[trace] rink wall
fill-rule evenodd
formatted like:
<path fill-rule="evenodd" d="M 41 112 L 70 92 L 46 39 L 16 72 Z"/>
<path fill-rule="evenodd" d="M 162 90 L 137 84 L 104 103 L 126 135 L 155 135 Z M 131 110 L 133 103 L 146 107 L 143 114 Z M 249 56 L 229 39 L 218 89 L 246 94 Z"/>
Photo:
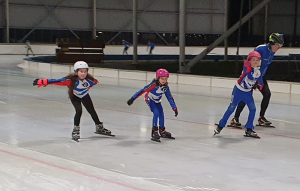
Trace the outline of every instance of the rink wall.
<path fill-rule="evenodd" d="M 170 73 L 169 83 L 195 85 L 200 86 L 215 87 L 228 88 L 232 89 L 236 82 L 237 78 L 224 78 L 220 77 L 204 76 L 182 74 Z M 89 72 L 96 77 L 103 77 L 123 79 L 139 80 L 144 81 L 150 82 L 155 76 L 155 72 L 124 70 L 117 69 L 97 68 L 91 67 Z M 65 75 L 71 73 L 73 70 L 73 66 L 69 65 L 64 65 L 54 64 L 35 62 L 28 60 L 24 60 L 24 62 L 17 66 L 22 68 L 36 71 L 46 76 L 52 76 L 53 73 L 58 73 L 61 75 Z M 300 94 L 300 83 L 271 81 L 268 81 L 268 83 L 272 92 L 286 93 L 293 94 Z"/>

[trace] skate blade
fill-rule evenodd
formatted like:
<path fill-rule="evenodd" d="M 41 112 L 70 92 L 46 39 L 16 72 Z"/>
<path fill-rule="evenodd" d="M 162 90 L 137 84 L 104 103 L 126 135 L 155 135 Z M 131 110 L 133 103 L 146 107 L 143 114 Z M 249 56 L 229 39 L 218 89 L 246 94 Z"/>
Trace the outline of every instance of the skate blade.
<path fill-rule="evenodd" d="M 227 125 L 227 127 L 236 128 L 242 129 L 244 127 L 240 126 L 232 125 Z"/>
<path fill-rule="evenodd" d="M 256 124 L 256 126 L 262 127 L 266 127 L 275 128 L 275 126 L 271 125 L 264 125 Z"/>
<path fill-rule="evenodd" d="M 251 138 L 261 139 L 260 138 L 258 135 L 257 137 L 244 135 L 244 137 Z"/>
<path fill-rule="evenodd" d="M 156 139 L 152 138 L 150 139 L 155 142 L 159 142 L 160 143 L 161 142 L 160 139 Z"/>
<path fill-rule="evenodd" d="M 169 139 L 173 139 L 174 141 L 175 137 L 162 137 L 160 138 Z"/>
<path fill-rule="evenodd" d="M 73 141 L 78 142 L 79 142 L 79 139 L 76 139 L 72 138 Z"/>
<path fill-rule="evenodd" d="M 108 134 L 96 132 L 93 133 L 98 134 L 108 136 L 115 137 L 115 135 L 113 134 Z"/>

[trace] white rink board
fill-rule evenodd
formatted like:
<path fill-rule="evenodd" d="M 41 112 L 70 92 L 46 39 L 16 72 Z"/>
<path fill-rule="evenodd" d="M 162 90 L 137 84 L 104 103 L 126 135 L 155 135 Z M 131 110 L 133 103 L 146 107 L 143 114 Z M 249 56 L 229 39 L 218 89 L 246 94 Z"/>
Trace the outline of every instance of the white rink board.
<path fill-rule="evenodd" d="M 174 84 L 191 85 L 211 87 L 233 88 L 237 81 L 237 79 L 231 78 L 225 78 L 206 76 L 197 76 L 182 74 L 172 74 L 171 72 L 170 77 L 168 82 Z M 95 68 L 91 67 L 89 72 L 95 76 L 116 78 L 120 79 L 137 80 L 149 82 L 155 78 L 155 72 L 135 71 L 121 70 L 117 69 Z M 52 73 L 61 73 L 65 74 L 69 73 L 73 71 L 73 66 L 51 64 L 43 63 L 32 62 L 24 60 L 23 63 L 19 64 L 19 67 L 26 69 L 34 70 L 39 71 L 46 71 L 50 68 Z M 300 94 L 300 84 L 287 82 L 268 81 L 268 83 L 272 92 L 285 93 Z"/>

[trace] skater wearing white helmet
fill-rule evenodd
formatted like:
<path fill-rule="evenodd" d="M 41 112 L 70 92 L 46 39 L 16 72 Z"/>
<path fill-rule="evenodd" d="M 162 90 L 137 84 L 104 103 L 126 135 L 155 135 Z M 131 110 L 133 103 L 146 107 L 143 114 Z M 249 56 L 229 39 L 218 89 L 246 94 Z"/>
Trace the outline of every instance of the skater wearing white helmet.
<path fill-rule="evenodd" d="M 83 61 L 77 61 L 74 65 L 74 73 L 72 73 L 67 76 L 60 79 L 36 79 L 33 81 L 33 85 L 38 85 L 38 87 L 50 85 L 68 86 L 69 90 L 69 97 L 74 107 L 76 112 L 74 118 L 74 127 L 72 133 L 72 139 L 76 141 L 80 140 L 80 120 L 82 113 L 82 107 L 81 102 L 89 113 L 95 123 L 96 129 L 95 133 L 107 135 L 111 135 L 111 131 L 104 128 L 102 123 L 99 119 L 97 114 L 94 108 L 91 98 L 89 94 L 89 89 L 98 83 L 98 82 L 93 76 L 88 73 L 89 68 L 87 63 Z"/>

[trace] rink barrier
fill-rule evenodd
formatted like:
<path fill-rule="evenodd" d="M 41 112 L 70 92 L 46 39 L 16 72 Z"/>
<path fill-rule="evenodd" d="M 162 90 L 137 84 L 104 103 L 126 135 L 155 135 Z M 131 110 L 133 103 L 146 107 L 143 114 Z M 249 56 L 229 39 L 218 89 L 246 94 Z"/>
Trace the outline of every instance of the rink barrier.
<path fill-rule="evenodd" d="M 183 74 L 171 73 L 169 79 L 169 83 L 178 84 L 185 85 L 183 84 L 211 87 L 229 88 L 233 88 L 237 80 L 236 78 L 228 78 L 208 76 L 203 76 Z M 155 72 L 139 71 L 126 70 L 116 69 L 100 68 L 90 67 L 89 72 L 96 77 L 105 77 L 122 79 L 137 80 L 151 82 L 155 77 Z M 28 60 L 24 60 L 22 64 L 17 65 L 22 68 L 27 69 L 34 70 L 43 73 L 48 73 L 50 74 L 57 73 L 65 75 L 70 73 L 74 70 L 72 65 L 64 65 L 36 62 Z M 284 93 L 295 94 L 300 94 L 300 83 L 290 82 L 284 82 L 274 81 L 268 80 L 268 84 L 272 92 Z"/>

